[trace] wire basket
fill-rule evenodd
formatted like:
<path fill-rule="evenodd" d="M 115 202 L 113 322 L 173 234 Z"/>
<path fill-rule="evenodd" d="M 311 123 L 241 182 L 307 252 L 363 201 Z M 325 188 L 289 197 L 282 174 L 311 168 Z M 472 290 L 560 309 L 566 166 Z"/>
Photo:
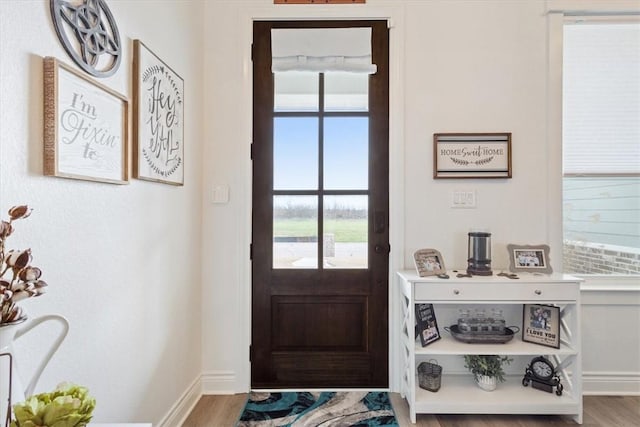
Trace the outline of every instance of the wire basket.
<path fill-rule="evenodd" d="M 440 389 L 441 385 L 441 381 L 442 367 L 438 365 L 436 359 L 431 359 L 427 362 L 423 362 L 419 364 L 417 368 L 418 372 L 419 387 L 425 389 L 429 391 L 436 392 Z"/>

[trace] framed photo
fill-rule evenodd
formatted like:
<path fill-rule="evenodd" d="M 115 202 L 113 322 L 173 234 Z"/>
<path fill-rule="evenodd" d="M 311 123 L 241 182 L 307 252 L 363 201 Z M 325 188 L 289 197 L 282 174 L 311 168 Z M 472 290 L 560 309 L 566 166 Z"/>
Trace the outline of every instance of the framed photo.
<path fill-rule="evenodd" d="M 433 152 L 434 166 L 433 175 L 434 179 L 449 178 L 512 178 L 511 133 L 434 133 Z"/>
<path fill-rule="evenodd" d="M 416 328 L 416 333 L 420 338 L 421 344 L 423 347 L 441 338 L 437 324 L 433 304 L 415 304 Z"/>
<path fill-rule="evenodd" d="M 432 249 L 419 249 L 414 254 L 414 260 L 415 266 L 420 277 L 445 274 L 446 270 L 443 259 L 439 251 Z"/>
<path fill-rule="evenodd" d="M 129 180 L 128 152 L 128 101 L 124 96 L 97 82 L 52 57 L 44 57 L 43 62 L 44 108 L 44 175 L 119 184 L 127 184 Z"/>
<path fill-rule="evenodd" d="M 524 245 L 508 244 L 507 247 L 509 253 L 510 261 L 509 271 L 514 272 L 526 272 L 550 274 L 553 272 L 549 260 L 549 245 Z"/>
<path fill-rule="evenodd" d="M 133 133 L 134 137 L 133 164 L 133 176 L 139 179 L 177 185 L 184 185 L 184 83 L 182 78 L 170 67 L 159 58 L 139 40 L 134 40 L 133 78 L 134 90 Z"/>
<path fill-rule="evenodd" d="M 522 340 L 524 341 L 555 348 L 560 348 L 560 307 L 547 305 L 531 304 L 524 304 L 523 309 L 523 319 Z"/>

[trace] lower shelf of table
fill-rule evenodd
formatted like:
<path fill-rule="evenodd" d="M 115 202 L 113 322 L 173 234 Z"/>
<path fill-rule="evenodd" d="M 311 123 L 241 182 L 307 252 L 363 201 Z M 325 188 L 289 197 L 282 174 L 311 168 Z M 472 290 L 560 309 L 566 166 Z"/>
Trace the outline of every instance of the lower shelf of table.
<path fill-rule="evenodd" d="M 497 389 L 490 392 L 480 389 L 475 383 L 471 375 L 444 375 L 441 379 L 441 388 L 436 393 L 417 387 L 418 381 L 416 376 L 416 396 L 413 411 L 420 413 L 460 414 L 464 413 L 493 414 L 555 414 L 562 415 L 577 414 L 581 412 L 581 400 L 572 395 L 570 390 L 565 389 L 562 396 L 535 389 L 530 386 L 526 387 L 522 385 L 522 376 L 508 376 L 505 383 L 498 383 Z M 405 395 L 408 401 L 410 395 Z"/>

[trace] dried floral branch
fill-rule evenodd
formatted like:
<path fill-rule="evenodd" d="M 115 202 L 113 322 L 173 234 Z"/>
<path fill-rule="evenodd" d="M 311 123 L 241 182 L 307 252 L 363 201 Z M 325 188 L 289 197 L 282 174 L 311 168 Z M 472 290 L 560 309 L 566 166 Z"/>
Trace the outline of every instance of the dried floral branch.
<path fill-rule="evenodd" d="M 22 308 L 15 303 L 31 297 L 36 297 L 45 293 L 47 283 L 40 279 L 42 272 L 38 267 L 31 266 L 32 256 L 31 249 L 19 250 L 6 250 L 6 241 L 14 230 L 13 221 L 29 217 L 33 210 L 26 205 L 13 206 L 8 212 L 9 216 L 9 221 L 1 220 L 0 225 L 0 324 L 12 322 L 19 320 L 24 316 Z"/>

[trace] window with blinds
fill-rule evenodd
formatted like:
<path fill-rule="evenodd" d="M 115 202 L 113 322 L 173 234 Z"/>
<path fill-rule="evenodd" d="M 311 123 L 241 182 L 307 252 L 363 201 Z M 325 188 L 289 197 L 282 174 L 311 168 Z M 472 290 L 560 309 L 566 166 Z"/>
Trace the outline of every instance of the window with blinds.
<path fill-rule="evenodd" d="M 566 272 L 582 274 L 640 274 L 640 22 L 584 21 L 580 23 L 567 23 L 564 28 L 563 51 L 563 192 L 564 268 Z"/>
<path fill-rule="evenodd" d="M 564 175 L 584 174 L 589 175 L 598 174 L 615 175 L 640 173 L 640 23 L 606 24 L 602 23 L 566 25 L 564 30 L 563 87 L 563 127 Z"/>

